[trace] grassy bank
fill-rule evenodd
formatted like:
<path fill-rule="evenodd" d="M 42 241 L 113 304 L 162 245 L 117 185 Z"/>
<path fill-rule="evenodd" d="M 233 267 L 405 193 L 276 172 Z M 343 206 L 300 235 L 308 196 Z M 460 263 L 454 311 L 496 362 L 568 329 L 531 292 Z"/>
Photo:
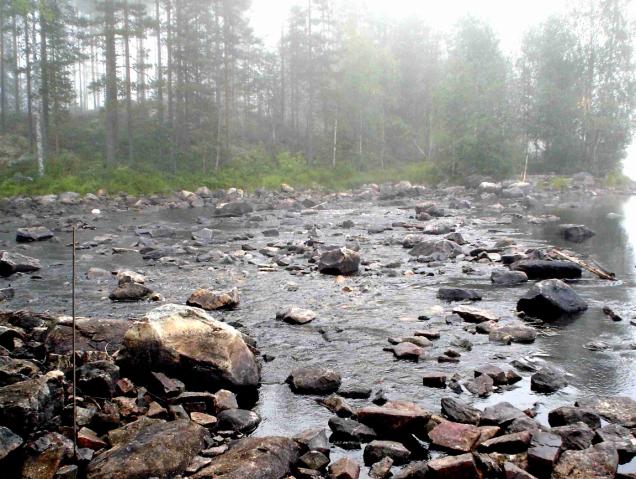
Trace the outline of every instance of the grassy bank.
<path fill-rule="evenodd" d="M 49 162 L 44 177 L 38 177 L 35 163 L 27 162 L 11 167 L 0 173 L 0 196 L 5 197 L 49 194 L 73 191 L 83 194 L 104 189 L 110 193 L 126 193 L 135 195 L 172 192 L 183 189 L 193 190 L 203 185 L 213 189 L 236 187 L 251 191 L 258 188 L 278 189 L 283 182 L 296 187 L 318 187 L 331 191 L 345 190 L 367 183 L 407 180 L 414 182 L 431 184 L 440 181 L 439 176 L 430 164 L 420 163 L 384 169 L 360 171 L 344 164 L 335 168 L 321 167 L 308 167 L 303 158 L 284 153 L 274 158 L 266 159 L 249 155 L 237 159 L 221 168 L 205 173 L 198 171 L 173 173 L 142 165 L 132 168 L 127 166 L 105 169 L 97 163 L 91 164 L 70 155 L 63 155 Z"/>

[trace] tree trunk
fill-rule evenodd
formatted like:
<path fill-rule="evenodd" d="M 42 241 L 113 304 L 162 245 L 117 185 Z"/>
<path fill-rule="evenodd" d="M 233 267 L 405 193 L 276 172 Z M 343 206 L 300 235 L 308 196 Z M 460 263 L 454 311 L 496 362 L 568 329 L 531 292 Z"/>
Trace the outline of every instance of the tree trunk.
<path fill-rule="evenodd" d="M 313 56 L 312 20 L 312 0 L 308 0 L 307 26 L 308 56 L 308 63 L 309 67 L 308 76 L 308 93 L 307 116 L 307 151 L 307 163 L 312 166 L 314 157 L 314 140 L 313 136 L 314 124 L 314 79 Z"/>
<path fill-rule="evenodd" d="M 174 114 L 173 76 L 173 39 L 172 16 L 172 5 L 171 0 L 166 0 L 167 30 L 167 84 L 168 106 L 168 120 L 170 144 L 170 157 L 174 173 L 177 169 L 175 150 L 173 138 Z"/>
<path fill-rule="evenodd" d="M 0 111 L 0 128 L 3 132 L 6 131 L 6 112 L 7 106 L 5 72 L 5 38 L 4 33 L 5 11 L 5 5 L 3 2 L 0 6 Z"/>
<path fill-rule="evenodd" d="M 157 92 L 158 112 L 159 124 L 163 126 L 164 118 L 163 91 L 162 61 L 161 29 L 160 0 L 155 0 L 156 31 L 157 47 Z"/>
<path fill-rule="evenodd" d="M 130 48 L 129 41 L 130 37 L 129 24 L 129 7 L 128 0 L 124 0 L 123 4 L 124 10 L 124 28 L 123 32 L 125 69 L 125 83 L 126 105 L 126 112 L 127 122 L 126 126 L 128 153 L 128 161 L 130 165 L 132 165 L 133 159 L 133 137 L 132 133 L 133 129 L 132 110 L 131 76 L 130 55 Z"/>
<path fill-rule="evenodd" d="M 45 0 L 40 0 L 39 8 L 40 28 L 40 93 L 39 98 L 41 105 L 39 112 L 41 116 L 40 123 L 40 136 L 45 160 L 48 153 L 49 110 L 49 73 L 48 60 L 47 33 L 46 9 Z"/>
<path fill-rule="evenodd" d="M 224 46 L 223 50 L 224 72 L 224 127 L 224 149 L 225 155 L 229 155 L 230 143 L 231 104 L 232 106 L 231 89 L 230 58 L 230 45 L 232 29 L 231 25 L 232 21 L 231 18 L 232 14 L 231 9 L 230 0 L 223 0 L 223 42 Z"/>
<path fill-rule="evenodd" d="M 338 128 L 338 112 L 336 109 L 335 121 L 334 119 L 333 138 L 333 143 L 332 164 L 332 168 L 336 167 L 337 148 Z"/>
<path fill-rule="evenodd" d="M 20 91 L 20 77 L 19 73 L 18 50 L 18 45 L 17 38 L 18 34 L 17 25 L 17 16 L 14 12 L 12 18 L 13 58 L 14 84 L 14 89 L 15 109 L 16 117 L 19 117 L 21 112 Z"/>
<path fill-rule="evenodd" d="M 33 123 L 32 98 L 33 96 L 32 91 L 31 68 L 31 54 L 29 34 L 29 26 L 28 13 L 26 13 L 24 19 L 25 66 L 27 103 L 27 126 L 29 143 L 31 148 L 33 147 L 34 141 Z"/>
<path fill-rule="evenodd" d="M 114 0 L 106 0 L 105 19 L 105 36 L 106 58 L 106 96 L 105 100 L 106 118 L 106 161 L 108 166 L 114 166 L 116 161 L 116 154 L 118 139 L 118 108 L 117 85 L 117 65 L 116 60 Z"/>

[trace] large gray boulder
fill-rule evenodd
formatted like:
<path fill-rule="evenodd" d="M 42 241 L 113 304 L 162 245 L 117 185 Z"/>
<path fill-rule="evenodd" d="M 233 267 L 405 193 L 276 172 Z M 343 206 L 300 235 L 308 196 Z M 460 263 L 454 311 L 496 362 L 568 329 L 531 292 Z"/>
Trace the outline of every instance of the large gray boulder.
<path fill-rule="evenodd" d="M 463 253 L 462 249 L 456 242 L 445 239 L 439 239 L 441 240 L 421 241 L 415 244 L 413 248 L 409 252 L 410 255 L 415 256 L 429 256 L 436 260 L 442 261 L 459 255 Z"/>
<path fill-rule="evenodd" d="M 119 362 L 122 368 L 122 373 L 138 377 L 147 376 L 152 371 L 162 372 L 171 377 L 179 379 L 193 389 L 216 390 L 220 388 L 237 389 L 253 389 L 259 386 L 260 378 L 260 370 L 253 353 L 247 345 L 242 336 L 235 328 L 213 318 L 199 308 L 170 304 L 156 308 L 149 312 L 142 320 L 137 322 L 126 332 Z"/>
<path fill-rule="evenodd" d="M 546 279 L 576 279 L 582 276 L 582 268 L 576 264 L 569 261 L 530 260 L 521 260 L 511 265 L 512 270 L 525 272 L 527 276 L 531 280 L 535 279 L 539 280 Z"/>
<path fill-rule="evenodd" d="M 569 315 L 579 313 L 586 310 L 588 306 L 586 302 L 569 286 L 563 282 L 557 279 L 548 279 L 535 284 L 530 289 L 517 303 L 517 310 L 522 311 L 530 316 L 546 320 L 553 320 L 563 315 Z"/>
<path fill-rule="evenodd" d="M 138 479 L 152 477 L 168 478 L 183 473 L 194 457 L 203 449 L 205 444 L 204 439 L 206 431 L 203 427 L 187 419 L 170 422 L 155 422 L 143 425 L 126 440 L 100 455 L 89 464 L 87 474 L 87 479 Z"/>
<path fill-rule="evenodd" d="M 254 206 L 250 203 L 246 201 L 235 201 L 223 204 L 222 204 L 217 207 L 215 211 L 215 216 L 234 217 L 238 217 L 250 213 L 254 211 Z"/>
<path fill-rule="evenodd" d="M 26 242 L 43 241 L 52 238 L 55 234 L 47 228 L 43 226 L 37 226 L 31 227 L 21 228 L 17 229 L 16 236 L 16 242 Z"/>

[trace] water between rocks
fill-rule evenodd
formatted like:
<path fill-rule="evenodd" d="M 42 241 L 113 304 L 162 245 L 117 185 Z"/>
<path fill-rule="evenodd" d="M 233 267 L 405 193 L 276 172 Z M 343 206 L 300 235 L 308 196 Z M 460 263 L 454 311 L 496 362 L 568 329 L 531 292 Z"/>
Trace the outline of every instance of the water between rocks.
<path fill-rule="evenodd" d="M 569 387 L 549 396 L 531 393 L 528 374 L 511 389 L 481 401 L 465 391 L 461 398 L 479 407 L 506 400 L 521 408 L 535 407 L 542 423 L 550 409 L 590 395 L 625 395 L 636 398 L 636 327 L 629 322 L 636 313 L 636 197 L 607 197 L 590 198 L 582 203 L 545 205 L 531 214 L 550 213 L 562 218 L 556 223 L 530 224 L 522 217 L 490 211 L 484 206 L 459 212 L 467 218 L 459 230 L 471 245 L 489 245 L 508 236 L 529 247 L 549 244 L 594 257 L 617 276 L 617 282 L 601 281 L 588 274 L 572 285 L 590 304 L 589 310 L 576 318 L 560 320 L 542 329 L 535 344 L 508 346 L 490 343 L 487 336 L 470 334 L 463 329 L 464 324 L 446 325 L 443 312 L 449 313 L 452 306 L 435 298 L 439 286 L 453 285 L 481 290 L 484 300 L 475 306 L 497 312 L 505 320 L 514 316 L 516 302 L 529 285 L 507 288 L 490 285 L 491 264 L 470 263 L 476 272 L 463 274 L 460 261 L 429 269 L 435 276 L 402 274 L 417 266 L 399 244 L 406 231 L 400 228 L 369 235 L 368 228 L 412 220 L 414 201 L 407 200 L 399 207 L 391 203 L 338 202 L 305 214 L 277 210 L 256 212 L 257 219 L 212 219 L 208 227 L 218 230 L 219 243 L 205 248 L 231 252 L 248 243 L 258 249 L 272 242 L 307 239 L 307 228 L 317 226 L 319 238 L 327 244 L 343 244 L 346 239 L 359 242 L 362 260 L 373 264 L 371 271 L 342 281 L 316 273 L 294 274 L 281 268 L 273 272 L 259 272 L 256 264 L 270 261 L 254 250 L 254 261 L 225 265 L 195 262 L 193 256 L 178 256 L 175 263 L 149 265 L 136 253 L 111 255 L 111 243 L 78 251 L 78 315 L 127 319 L 140 315 L 156 305 L 145 303 L 112 304 L 107 298 L 115 280 L 93 281 L 84 278 L 89 267 L 137 269 L 146 273 L 152 287 L 170 302 L 181 303 L 198 287 L 221 288 L 237 286 L 241 293 L 240 309 L 216 314 L 255 338 L 262 353 L 276 358 L 263 365 L 263 382 L 257 409 L 263 420 L 255 435 L 291 435 L 311 427 L 325 427 L 331 414 L 310 397 L 293 395 L 284 381 L 292 368 L 303 365 L 320 365 L 338 370 L 346 382 L 384 390 L 388 398 L 411 400 L 438 412 L 440 399 L 453 392 L 423 387 L 420 378 L 425 371 L 458 372 L 464 378 L 472 377 L 473 368 L 491 363 L 510 369 L 510 360 L 525 357 L 555 365 L 569 373 Z M 29 244 L 24 251 L 14 248 L 15 229 L 34 221 L 5 217 L 0 224 L 0 244 L 40 259 L 43 265 L 37 280 L 26 276 L 0 280 L 0 288 L 13 285 L 17 296 L 2 307 L 69 312 L 70 233 L 57 233 L 58 241 Z M 145 210 L 134 212 L 104 212 L 98 218 L 85 215 L 96 230 L 80 230 L 80 244 L 105 234 L 117 235 L 112 245 L 132 248 L 137 239 L 134 227 L 159 223 L 173 229 L 170 236 L 157 239 L 164 244 L 190 244 L 192 231 L 203 228 L 196 218 L 211 216 L 211 209 Z M 416 329 L 438 328 L 442 336 L 429 351 L 429 358 L 416 363 L 398 361 L 382 348 L 388 345 L 387 338 L 411 335 Z M 315 310 L 318 319 L 305 326 L 292 326 L 274 320 L 277 310 L 290 304 Z M 597 232 L 596 236 L 581 244 L 565 243 L 556 232 L 558 223 L 582 223 Z M 435 359 L 458 337 L 473 341 L 472 351 L 463 352 L 459 365 L 439 365 Z M 590 351 L 583 346 L 596 339 L 612 345 L 608 351 Z M 607 304 L 624 317 L 623 322 L 612 322 L 601 310 Z M 267 239 L 261 231 L 277 227 L 281 236 Z M 345 229 L 336 226 L 351 219 L 356 226 Z M 294 259 L 307 271 L 305 258 Z M 418 321 L 420 315 L 430 316 L 430 321 Z M 354 406 L 368 401 L 350 400 Z"/>

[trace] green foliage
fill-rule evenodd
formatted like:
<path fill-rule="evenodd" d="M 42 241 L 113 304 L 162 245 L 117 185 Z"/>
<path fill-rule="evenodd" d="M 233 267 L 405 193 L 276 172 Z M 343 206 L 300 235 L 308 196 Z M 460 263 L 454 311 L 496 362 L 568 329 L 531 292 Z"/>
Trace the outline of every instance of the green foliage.
<path fill-rule="evenodd" d="M 603 182 L 605 187 L 612 188 L 622 188 L 627 187 L 633 184 L 633 181 L 629 177 L 625 176 L 622 172 L 618 171 L 612 171 L 604 178 Z"/>
<path fill-rule="evenodd" d="M 146 167 L 119 167 L 107 170 L 102 167 L 99 161 L 89 163 L 68 152 L 60 155 L 48 163 L 45 176 L 41 178 L 36 176 L 36 169 L 33 163 L 16 165 L 0 175 L 0 196 L 7 197 L 26 195 L 39 195 L 72 191 L 84 194 L 97 192 L 100 188 L 112 193 L 127 193 L 135 195 L 171 192 L 182 189 L 194 190 L 202 185 L 213 189 L 236 187 L 251 190 L 259 188 L 278 189 L 283 182 L 296 187 L 322 188 L 331 191 L 339 191 L 369 183 L 381 183 L 391 181 L 409 180 L 413 182 L 433 184 L 441 179 L 439 172 L 429 163 L 415 163 L 405 166 L 382 170 L 377 169 L 361 172 L 348 165 L 343 165 L 334 169 L 326 167 L 308 168 L 302 156 L 283 152 L 273 157 L 260 150 L 253 150 L 208 175 L 182 173 L 177 175 L 170 175 L 159 170 Z"/>
<path fill-rule="evenodd" d="M 563 191 L 567 189 L 571 181 L 567 178 L 562 176 L 556 176 L 548 179 L 548 188 L 554 190 Z"/>

